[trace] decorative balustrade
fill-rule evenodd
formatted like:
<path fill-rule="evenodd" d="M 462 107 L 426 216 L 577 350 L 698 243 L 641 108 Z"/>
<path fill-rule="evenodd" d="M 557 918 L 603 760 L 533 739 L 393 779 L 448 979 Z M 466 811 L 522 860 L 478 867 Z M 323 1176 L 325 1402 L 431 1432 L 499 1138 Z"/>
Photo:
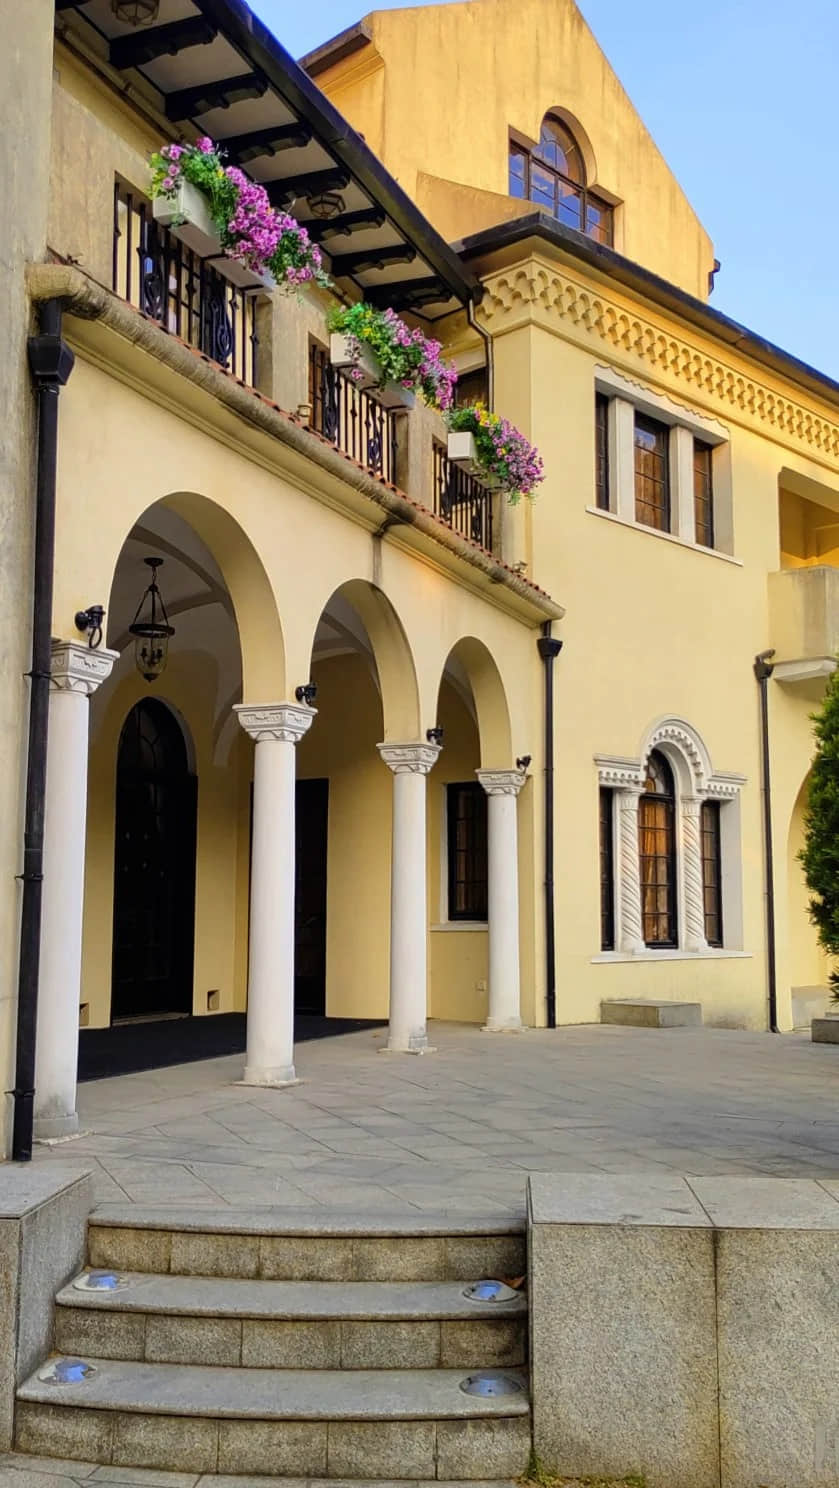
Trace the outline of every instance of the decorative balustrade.
<path fill-rule="evenodd" d="M 309 399 L 312 409 L 312 426 L 338 448 L 372 471 L 395 483 L 396 461 L 396 419 L 390 411 L 382 407 L 371 394 L 356 387 L 348 374 L 332 366 L 327 348 L 311 341 L 309 356 Z"/>
<path fill-rule="evenodd" d="M 449 460 L 444 447 L 435 441 L 433 448 L 433 508 L 457 533 L 491 551 L 493 544 L 493 526 L 492 493 L 475 478 Z"/>
<path fill-rule="evenodd" d="M 211 262 L 200 258 L 152 218 L 151 204 L 141 195 L 117 182 L 114 194 L 113 249 L 113 288 L 116 293 L 248 385 L 256 385 L 258 340 L 255 327 L 255 296 L 233 285 L 216 272 Z"/>

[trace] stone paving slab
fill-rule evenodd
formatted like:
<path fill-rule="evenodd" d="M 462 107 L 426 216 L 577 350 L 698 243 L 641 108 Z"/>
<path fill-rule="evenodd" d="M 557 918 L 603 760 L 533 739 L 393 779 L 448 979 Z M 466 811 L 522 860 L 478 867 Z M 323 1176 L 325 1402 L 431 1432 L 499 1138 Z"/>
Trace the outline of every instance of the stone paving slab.
<path fill-rule="evenodd" d="M 303 1044 L 297 1052 L 301 1084 L 281 1091 L 240 1086 L 242 1059 L 237 1056 L 84 1084 L 78 1095 L 84 1136 L 35 1155 L 91 1167 L 95 1174 L 97 1202 L 213 1210 L 237 1215 L 275 1205 L 290 1215 L 325 1209 L 336 1222 L 340 1216 L 440 1216 L 524 1218 L 526 1178 L 530 1172 L 639 1173 L 707 1178 L 745 1174 L 839 1181 L 839 1124 L 835 1104 L 839 1047 L 812 1044 L 806 1034 L 778 1035 L 700 1028 L 648 1030 L 594 1025 L 528 1032 L 526 1039 L 491 1037 L 472 1027 L 434 1023 L 436 1053 L 423 1059 L 378 1056 L 384 1030 L 369 1030 Z"/>
<path fill-rule="evenodd" d="M 8 1454 L 0 1457 L 0 1485 L 4 1488 L 69 1488 L 92 1488 L 92 1484 L 107 1485 L 111 1488 L 463 1488 L 463 1482 L 409 1480 L 352 1480 L 229 1475 L 165 1472 L 149 1469 L 111 1466 L 98 1468 L 91 1464 Z M 516 1488 L 512 1479 L 471 1481 L 468 1488 Z"/>

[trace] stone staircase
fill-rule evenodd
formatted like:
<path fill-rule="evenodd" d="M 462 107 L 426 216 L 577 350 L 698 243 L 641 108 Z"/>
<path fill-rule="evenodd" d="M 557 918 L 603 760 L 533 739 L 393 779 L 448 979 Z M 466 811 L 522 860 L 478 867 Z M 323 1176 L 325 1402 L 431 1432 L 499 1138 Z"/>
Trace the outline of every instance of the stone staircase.
<path fill-rule="evenodd" d="M 462 1480 L 512 1478 L 525 1470 L 531 1442 L 527 1365 L 527 1300 L 523 1291 L 474 1285 L 521 1278 L 526 1271 L 524 1221 L 358 1218 L 324 1210 L 304 1218 L 269 1210 L 219 1214 L 111 1206 L 92 1215 L 88 1231 L 88 1268 L 60 1291 L 56 1300 L 54 1354 L 18 1390 L 15 1430 L 18 1452 L 126 1468 L 317 1479 Z M 477 1394 L 462 1388 L 475 1375 Z"/>

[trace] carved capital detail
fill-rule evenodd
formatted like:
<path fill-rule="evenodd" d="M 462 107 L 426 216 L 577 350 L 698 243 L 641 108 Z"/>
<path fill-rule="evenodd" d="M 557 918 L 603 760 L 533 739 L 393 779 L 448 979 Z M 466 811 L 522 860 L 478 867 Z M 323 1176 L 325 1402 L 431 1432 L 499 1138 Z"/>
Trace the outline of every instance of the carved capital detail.
<path fill-rule="evenodd" d="M 383 761 L 387 764 L 394 774 L 403 774 L 407 773 L 427 775 L 433 767 L 440 753 L 441 746 L 429 743 L 410 742 L 392 744 L 386 743 L 378 744 L 377 748 Z"/>
<path fill-rule="evenodd" d="M 105 648 L 93 649 L 80 642 L 56 640 L 52 644 L 51 667 L 51 686 L 55 691 L 68 692 L 89 696 L 110 676 L 113 666 L 119 659 L 119 653 Z"/>
<path fill-rule="evenodd" d="M 242 727 L 255 742 L 277 741 L 295 744 L 303 737 L 310 727 L 317 710 L 302 704 L 284 702 L 264 705 L 236 704 L 233 709 Z"/>
<path fill-rule="evenodd" d="M 506 795 L 517 796 L 526 781 L 526 772 L 518 770 L 488 770 L 480 769 L 475 772 L 480 783 L 487 795 Z"/>

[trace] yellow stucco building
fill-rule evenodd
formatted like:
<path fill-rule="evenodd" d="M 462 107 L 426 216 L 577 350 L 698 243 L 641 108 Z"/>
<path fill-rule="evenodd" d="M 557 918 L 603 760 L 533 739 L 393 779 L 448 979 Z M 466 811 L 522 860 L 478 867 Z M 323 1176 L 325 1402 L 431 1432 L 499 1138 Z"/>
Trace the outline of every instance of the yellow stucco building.
<path fill-rule="evenodd" d="M 812 747 L 809 717 L 839 645 L 839 387 L 709 307 L 714 247 L 571 0 L 476 0 L 373 14 L 296 65 L 239 0 L 32 0 L 23 29 L 0 0 L 12 46 L 0 63 L 12 127 L 5 131 L 2 312 L 8 350 L 2 374 L 7 629 L 4 654 L 0 1051 L 24 1136 L 33 1083 L 36 1134 L 73 1132 L 78 1034 L 177 1017 L 182 1042 L 206 1019 L 247 1014 L 246 1080 L 275 1085 L 294 1079 L 294 1016 L 388 1020 L 393 1053 L 424 1051 L 429 1017 L 506 1028 L 598 1021 L 603 999 L 652 998 L 701 1003 L 707 1023 L 788 1030 L 824 1005 L 826 979 L 797 862 Z M 448 459 L 443 418 L 425 406 L 389 408 L 332 365 L 326 311 L 360 299 L 394 310 L 441 341 L 460 372 L 459 397 L 484 399 L 538 446 L 546 474 L 535 500 L 514 505 Z M 229 278 L 229 266 L 156 219 L 148 188 L 151 151 L 210 135 L 320 242 L 334 285 L 289 295 Z M 144 678 L 132 629 L 152 579 L 168 611 L 168 660 L 154 682 Z M 769 954 L 760 695 L 768 703 L 775 966 Z M 51 643 L 51 679 L 29 647 L 33 586 L 37 635 Z M 23 933 L 18 890 L 29 762 Z M 771 672 L 759 686 L 753 659 L 772 649 Z"/>

